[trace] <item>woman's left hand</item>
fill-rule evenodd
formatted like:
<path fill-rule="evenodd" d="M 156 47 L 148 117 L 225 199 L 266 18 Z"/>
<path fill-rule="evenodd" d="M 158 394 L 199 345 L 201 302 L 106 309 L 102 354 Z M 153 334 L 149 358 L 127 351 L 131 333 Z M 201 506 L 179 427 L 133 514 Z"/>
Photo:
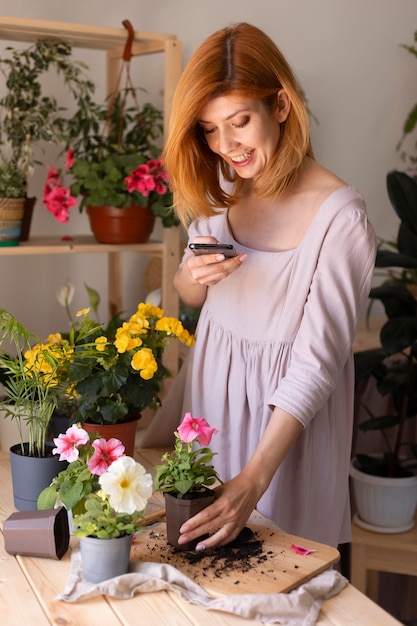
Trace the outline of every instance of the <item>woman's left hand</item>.
<path fill-rule="evenodd" d="M 196 545 L 196 550 L 203 550 L 225 545 L 234 540 L 243 528 L 254 509 L 261 494 L 257 494 L 257 489 L 240 473 L 239 475 L 215 489 L 216 493 L 216 498 L 213 504 L 204 509 L 185 523 L 180 530 L 181 534 L 178 543 L 181 545 L 209 533 L 210 537 Z"/>

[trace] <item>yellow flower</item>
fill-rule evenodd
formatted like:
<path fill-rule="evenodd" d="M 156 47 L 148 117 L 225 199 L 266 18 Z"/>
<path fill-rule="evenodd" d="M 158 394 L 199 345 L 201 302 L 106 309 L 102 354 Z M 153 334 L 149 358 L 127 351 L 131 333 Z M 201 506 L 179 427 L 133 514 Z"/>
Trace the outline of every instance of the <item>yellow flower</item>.
<path fill-rule="evenodd" d="M 104 336 L 100 336 L 102 337 L 99 337 L 95 340 L 96 346 L 97 351 L 102 352 L 104 352 L 106 348 L 107 340 L 108 339 Z"/>
<path fill-rule="evenodd" d="M 141 337 L 132 337 L 131 328 L 131 324 L 128 322 L 124 322 L 122 326 L 117 329 L 116 334 L 116 338 L 114 343 L 119 353 L 123 353 L 130 350 L 134 349 L 138 347 L 143 344 Z"/>
<path fill-rule="evenodd" d="M 173 334 L 181 341 L 189 346 L 194 345 L 195 341 L 193 336 L 184 328 L 182 323 L 178 319 L 171 317 L 163 317 L 156 322 L 155 329 L 158 330 L 167 332 L 169 334 Z"/>
<path fill-rule="evenodd" d="M 76 313 L 76 317 L 80 317 L 84 316 L 88 314 L 90 310 L 90 308 L 83 308 Z"/>
<path fill-rule="evenodd" d="M 140 375 L 144 380 L 148 380 L 153 378 L 154 374 L 158 368 L 155 358 L 151 349 L 147 348 L 142 348 L 135 353 L 132 359 L 131 364 L 133 369 L 140 371 Z"/>
<path fill-rule="evenodd" d="M 138 306 L 136 315 L 140 317 L 146 318 L 153 317 L 161 318 L 164 314 L 163 310 L 159 307 L 153 306 L 151 302 L 145 303 L 139 303 Z"/>

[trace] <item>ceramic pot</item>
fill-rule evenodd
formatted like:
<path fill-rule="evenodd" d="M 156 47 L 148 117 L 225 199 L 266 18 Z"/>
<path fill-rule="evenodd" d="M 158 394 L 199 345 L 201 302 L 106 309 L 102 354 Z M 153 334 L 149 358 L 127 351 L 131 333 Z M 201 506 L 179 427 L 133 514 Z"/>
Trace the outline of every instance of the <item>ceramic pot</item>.
<path fill-rule="evenodd" d="M 215 492 L 207 488 L 206 491 L 201 494 L 196 495 L 191 498 L 177 498 L 169 493 L 164 494 L 166 513 L 167 541 L 171 545 L 181 550 L 189 551 L 194 550 L 197 543 L 206 537 L 205 535 L 185 544 L 179 545 L 178 540 L 180 534 L 179 530 L 183 523 L 211 504 L 215 498 Z"/>
<path fill-rule="evenodd" d="M 99 243 L 122 244 L 126 244 L 145 243 L 149 238 L 154 226 L 155 220 L 155 216 L 148 207 L 133 206 L 123 208 L 118 208 L 105 206 L 97 207 L 87 206 L 87 212 L 90 222 L 90 226 L 95 238 Z"/>
<path fill-rule="evenodd" d="M 86 581 L 94 583 L 99 583 L 127 573 L 129 564 L 129 559 L 132 540 L 132 535 L 112 539 L 101 539 L 94 537 L 84 537 L 80 538 L 80 544 L 82 568 L 83 576 Z"/>
<path fill-rule="evenodd" d="M 87 422 L 83 423 L 82 426 L 87 432 L 97 434 L 105 439 L 116 438 L 120 440 L 125 447 L 125 454 L 128 456 L 133 456 L 134 452 L 136 431 L 138 419 L 140 419 L 140 414 L 134 416 L 134 418 L 120 423 L 104 425 Z"/>
<path fill-rule="evenodd" d="M 28 511 L 37 510 L 37 499 L 42 490 L 51 484 L 53 478 L 68 465 L 66 461 L 59 461 L 59 455 L 53 455 L 42 457 L 37 457 L 25 456 L 21 454 L 21 448 L 20 444 L 15 444 L 10 449 L 10 458 L 13 490 L 14 504 L 15 508 L 21 511 Z M 51 451 L 54 446 L 51 442 L 45 445 Z M 24 444 L 27 450 L 28 444 Z"/>
<path fill-rule="evenodd" d="M 414 525 L 414 517 L 417 505 L 417 476 L 411 476 L 403 478 L 389 478 L 371 475 L 361 471 L 353 458 L 350 468 L 351 483 L 357 511 L 353 520 L 360 526 L 373 532 L 392 533 L 404 532 L 411 529 Z"/>

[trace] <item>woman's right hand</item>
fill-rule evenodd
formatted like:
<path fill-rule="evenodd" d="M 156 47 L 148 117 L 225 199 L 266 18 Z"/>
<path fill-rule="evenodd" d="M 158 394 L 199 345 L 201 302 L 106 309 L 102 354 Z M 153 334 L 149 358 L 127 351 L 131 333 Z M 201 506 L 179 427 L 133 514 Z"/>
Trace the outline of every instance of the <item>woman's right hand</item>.
<path fill-rule="evenodd" d="M 192 281 L 206 287 L 213 286 L 219 282 L 237 269 L 243 261 L 247 258 L 247 254 L 237 254 L 235 257 L 227 258 L 222 254 L 206 254 L 197 256 L 190 253 L 182 268 L 186 269 Z M 213 237 L 200 237 L 195 238 L 193 243 L 221 243 Z"/>

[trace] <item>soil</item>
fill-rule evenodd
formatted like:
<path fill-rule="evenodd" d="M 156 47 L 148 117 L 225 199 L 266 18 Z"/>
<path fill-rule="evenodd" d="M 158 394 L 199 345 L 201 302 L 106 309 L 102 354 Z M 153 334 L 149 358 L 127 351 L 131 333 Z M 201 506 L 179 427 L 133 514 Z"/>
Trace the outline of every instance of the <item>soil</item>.
<path fill-rule="evenodd" d="M 205 551 L 188 551 L 180 550 L 165 543 L 161 546 L 154 542 L 147 542 L 147 548 L 156 558 L 159 552 L 162 560 L 180 569 L 182 565 L 192 579 L 193 566 L 198 565 L 200 575 L 219 578 L 230 572 L 237 574 L 249 571 L 261 564 L 266 564 L 269 557 L 273 555 L 272 551 L 264 552 L 263 543 L 255 533 L 245 527 L 237 539 L 225 546 Z M 234 584 L 239 584 L 238 578 Z"/>

